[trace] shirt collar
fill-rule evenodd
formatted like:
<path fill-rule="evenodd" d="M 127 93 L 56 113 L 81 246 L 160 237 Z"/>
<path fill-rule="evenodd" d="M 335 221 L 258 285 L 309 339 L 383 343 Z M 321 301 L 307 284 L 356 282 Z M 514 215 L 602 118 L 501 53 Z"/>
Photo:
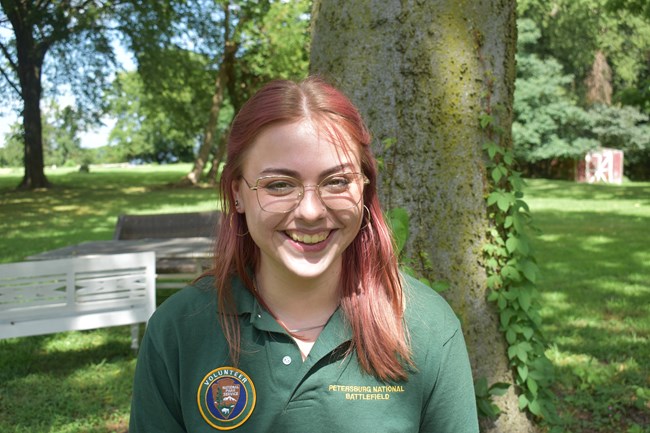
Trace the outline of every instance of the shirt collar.
<path fill-rule="evenodd" d="M 249 314 L 249 323 L 260 330 L 284 333 L 284 330 L 268 312 L 259 303 L 256 298 L 244 284 L 240 277 L 232 278 L 232 292 L 237 310 L 237 314 L 242 317 Z M 337 309 L 328 321 L 325 327 L 318 338 L 318 342 L 312 350 L 323 351 L 323 354 L 328 353 L 343 343 L 352 339 L 352 331 L 340 308 Z M 314 355 L 320 355 L 320 353 L 314 353 Z"/>

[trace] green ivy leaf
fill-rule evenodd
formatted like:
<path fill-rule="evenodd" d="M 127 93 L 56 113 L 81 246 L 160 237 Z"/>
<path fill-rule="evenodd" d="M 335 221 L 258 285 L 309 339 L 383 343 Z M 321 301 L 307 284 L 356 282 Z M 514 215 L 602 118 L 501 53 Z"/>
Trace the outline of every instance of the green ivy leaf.
<path fill-rule="evenodd" d="M 543 415 L 541 406 L 540 405 L 538 399 L 534 399 L 536 400 L 531 401 L 528 406 L 530 411 L 535 415 L 540 417 Z"/>
<path fill-rule="evenodd" d="M 506 247 L 509 253 L 513 253 L 518 252 L 524 255 L 528 255 L 529 251 L 529 247 L 528 242 L 525 237 L 519 237 L 514 235 L 510 235 L 506 241 Z"/>
<path fill-rule="evenodd" d="M 528 377 L 528 369 L 527 365 L 519 365 L 521 366 L 517 366 L 517 370 L 518 374 L 522 381 L 526 381 Z"/>
<path fill-rule="evenodd" d="M 410 218 L 407 210 L 403 208 L 392 208 L 387 213 L 387 220 L 395 238 L 397 246 L 397 254 L 401 253 L 407 241 L 409 234 L 409 224 Z"/>
<path fill-rule="evenodd" d="M 505 394 L 509 388 L 511 384 L 501 382 L 497 382 L 492 385 L 489 390 L 489 394 L 495 396 L 501 396 Z"/>
<path fill-rule="evenodd" d="M 490 206 L 494 204 L 498 201 L 502 194 L 500 191 L 493 191 L 493 192 L 489 194 L 487 200 L 487 204 Z"/>
<path fill-rule="evenodd" d="M 493 121 L 494 120 L 493 117 L 487 114 L 482 114 L 479 119 L 481 128 L 484 129 L 488 127 Z"/>
<path fill-rule="evenodd" d="M 503 177 L 503 173 L 500 168 L 500 166 L 496 166 L 492 171 L 491 176 L 495 183 L 498 183 L 501 178 Z"/>
<path fill-rule="evenodd" d="M 536 397 L 538 392 L 538 385 L 536 381 L 532 377 L 528 377 L 526 383 L 529 390 L 532 394 L 532 395 Z"/>
<path fill-rule="evenodd" d="M 515 313 L 511 310 L 502 310 L 500 314 L 500 322 L 503 328 L 506 329 L 508 328 L 508 325 L 512 317 Z"/>
<path fill-rule="evenodd" d="M 523 334 L 526 339 L 526 340 L 530 340 L 534 334 L 534 329 L 531 327 L 524 327 L 522 331 Z"/>
<path fill-rule="evenodd" d="M 476 380 L 474 384 L 475 388 L 475 395 L 479 397 L 487 397 L 488 395 L 488 391 L 487 380 L 485 377 L 481 377 Z"/>
<path fill-rule="evenodd" d="M 529 260 L 525 261 L 522 265 L 522 271 L 524 275 L 530 282 L 535 283 L 539 269 L 535 263 Z"/>
<path fill-rule="evenodd" d="M 507 306 L 507 300 L 505 296 L 500 296 L 497 303 L 500 310 L 504 310 Z"/>
<path fill-rule="evenodd" d="M 447 282 L 443 281 L 435 281 L 437 282 L 428 284 L 429 286 L 439 293 L 443 292 L 447 290 L 451 287 L 451 284 Z"/>
<path fill-rule="evenodd" d="M 511 194 L 506 193 L 502 193 L 498 198 L 497 201 L 497 205 L 500 210 L 504 212 L 506 212 L 510 207 L 513 202 Z"/>
<path fill-rule="evenodd" d="M 490 275 L 487 279 L 487 284 L 488 288 L 493 289 L 493 290 L 501 287 L 502 285 L 502 278 L 497 274 L 492 274 L 494 275 Z"/>
<path fill-rule="evenodd" d="M 530 289 L 526 288 L 522 288 L 519 295 L 518 300 L 520 306 L 524 311 L 528 311 L 530 308 L 532 301 L 532 292 Z"/>
<path fill-rule="evenodd" d="M 510 279 L 514 281 L 519 281 L 521 278 L 520 274 L 516 268 L 511 265 L 507 265 L 503 267 L 502 272 L 501 272 L 503 277 Z"/>
<path fill-rule="evenodd" d="M 529 402 L 527 397 L 523 394 L 519 396 L 519 409 L 522 410 L 526 408 L 528 406 Z"/>

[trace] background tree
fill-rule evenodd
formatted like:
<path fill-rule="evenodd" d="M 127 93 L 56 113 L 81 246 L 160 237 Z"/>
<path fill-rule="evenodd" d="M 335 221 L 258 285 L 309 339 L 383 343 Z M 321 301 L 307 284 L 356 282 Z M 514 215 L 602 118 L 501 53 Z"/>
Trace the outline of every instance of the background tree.
<path fill-rule="evenodd" d="M 161 108 L 169 113 L 189 113 L 199 105 L 204 114 L 192 118 L 201 122 L 200 132 L 195 123 L 187 126 L 196 136 L 200 136 L 193 168 L 184 179 L 193 184 L 199 181 L 210 156 L 221 154 L 214 149 L 215 138 L 222 136 L 229 121 L 224 121 L 223 107 L 232 107 L 225 110 L 225 116 L 231 115 L 260 85 L 272 78 L 303 77 L 307 70 L 308 14 L 309 2 L 305 0 L 288 2 L 280 1 L 248 1 L 196 0 L 190 2 L 168 1 L 165 8 L 158 3 L 149 5 L 134 5 L 128 15 L 131 38 L 129 44 L 134 50 L 146 92 L 156 99 L 167 101 Z M 181 81 L 172 78 L 189 69 L 193 69 L 195 77 L 201 76 L 204 84 L 187 86 Z M 177 94 L 188 91 L 193 92 L 192 107 L 186 99 L 165 99 L 165 93 Z M 196 62 L 192 68 L 188 67 L 187 59 L 201 59 L 202 68 Z M 162 61 L 169 56 L 174 57 L 174 61 Z M 144 33 L 152 36 L 142 39 Z"/>
<path fill-rule="evenodd" d="M 49 185 L 44 172 L 44 157 L 40 103 L 43 93 L 43 71 L 51 72 L 50 81 L 55 85 L 66 81 L 78 95 L 77 105 L 82 105 L 99 100 L 97 96 L 101 93 L 101 85 L 110 71 L 113 58 L 107 24 L 114 9 L 120 2 L 86 1 L 46 1 L 0 0 L 0 26 L 4 31 L 0 33 L 0 49 L 5 60 L 0 65 L 0 74 L 5 82 L 5 87 L 11 89 L 23 105 L 22 112 L 24 135 L 24 176 L 19 186 L 23 188 L 41 188 Z M 49 53 L 57 61 L 45 62 Z"/>
<path fill-rule="evenodd" d="M 190 162 L 194 160 L 194 153 L 204 121 L 210 90 L 201 58 L 193 60 L 185 58 L 181 61 L 188 68 L 178 68 L 162 69 L 161 73 L 167 73 L 172 70 L 178 73 L 170 77 L 160 95 L 148 92 L 140 74 L 135 71 L 121 73 L 116 78 L 112 91 L 108 94 L 109 110 L 116 122 L 109 135 L 109 145 L 117 147 L 122 161 L 134 160 L 163 163 L 176 162 Z M 169 65 L 188 54 L 187 52 L 169 52 Z"/>
<path fill-rule="evenodd" d="M 475 376 L 486 378 L 488 382 L 514 382 L 507 355 L 508 346 L 502 334 L 496 309 L 487 302 L 486 272 L 483 261 L 483 250 L 489 225 L 484 194 L 487 188 L 485 155 L 482 148 L 486 138 L 478 122 L 486 105 L 492 107 L 493 121 L 503 130 L 499 140 L 505 148 L 509 147 L 515 72 L 514 56 L 516 47 L 515 1 L 489 0 L 472 1 L 440 0 L 407 5 L 403 2 L 370 0 L 351 2 L 340 0 L 315 1 L 313 12 L 314 28 L 311 56 L 311 71 L 324 74 L 345 90 L 360 107 L 375 137 L 374 147 L 383 164 L 382 188 L 384 205 L 389 208 L 404 207 L 411 216 L 411 237 L 406 248 L 412 263 L 431 280 L 448 282 L 452 288 L 444 293 L 462 320 Z M 535 428 L 518 407 L 518 400 L 512 388 L 498 401 L 503 413 L 492 426 L 484 420 L 483 427 L 489 431 L 530 432 Z"/>
<path fill-rule="evenodd" d="M 526 175 L 531 176 L 556 177 L 562 175 L 566 177 L 568 172 L 574 169 L 575 161 L 588 151 L 598 147 L 601 143 L 587 136 L 590 122 L 589 113 L 578 104 L 578 98 L 571 90 L 574 77 L 565 73 L 561 64 L 553 57 L 542 58 L 534 51 L 541 34 L 535 22 L 529 19 L 519 19 L 518 24 L 517 76 L 514 103 L 515 118 L 512 127 L 515 155 L 523 165 Z"/>
<path fill-rule="evenodd" d="M 582 158 L 586 152 L 604 146 L 626 151 L 624 173 L 632 179 L 650 179 L 650 147 L 647 141 L 639 138 L 647 134 L 650 95 L 650 16 L 640 14 L 633 1 L 598 0 L 557 1 L 521 0 L 518 3 L 520 32 L 517 59 L 518 71 L 515 98 L 515 121 L 513 127 L 516 154 L 526 163 L 526 175 L 535 176 L 573 178 L 576 161 Z"/>

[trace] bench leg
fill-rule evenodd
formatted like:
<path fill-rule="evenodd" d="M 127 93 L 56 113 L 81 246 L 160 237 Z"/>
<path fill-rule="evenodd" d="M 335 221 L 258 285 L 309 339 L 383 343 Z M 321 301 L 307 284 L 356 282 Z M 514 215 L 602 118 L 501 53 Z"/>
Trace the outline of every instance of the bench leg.
<path fill-rule="evenodd" d="M 131 348 L 135 351 L 137 351 L 139 347 L 139 338 L 140 328 L 139 324 L 133 324 L 131 327 Z"/>

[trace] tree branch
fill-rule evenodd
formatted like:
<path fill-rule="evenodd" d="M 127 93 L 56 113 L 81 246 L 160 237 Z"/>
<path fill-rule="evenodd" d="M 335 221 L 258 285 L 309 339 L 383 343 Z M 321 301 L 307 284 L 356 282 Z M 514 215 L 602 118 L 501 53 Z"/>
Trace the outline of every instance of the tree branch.
<path fill-rule="evenodd" d="M 0 67 L 0 73 L 5 79 L 12 89 L 17 93 L 18 97 L 22 98 L 22 93 L 19 87 L 13 82 L 4 69 Z"/>
<path fill-rule="evenodd" d="M 5 45 L 0 41 L 0 50 L 9 63 L 12 69 L 17 73 L 18 71 L 18 67 L 16 63 L 12 60 L 11 54 Z"/>

